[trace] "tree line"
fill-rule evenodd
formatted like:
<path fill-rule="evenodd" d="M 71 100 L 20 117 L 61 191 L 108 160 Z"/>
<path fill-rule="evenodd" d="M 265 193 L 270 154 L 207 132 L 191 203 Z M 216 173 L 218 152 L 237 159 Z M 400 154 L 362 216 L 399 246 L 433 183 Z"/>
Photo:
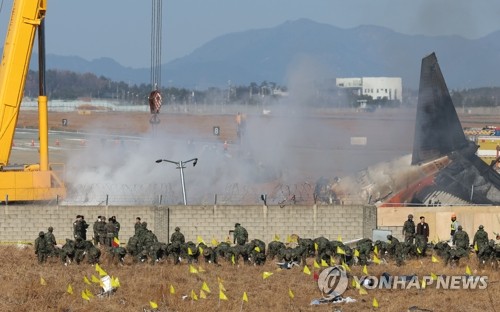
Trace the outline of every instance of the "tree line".
<path fill-rule="evenodd" d="M 117 82 L 103 76 L 97 76 L 92 73 L 79 73 L 62 70 L 47 70 L 46 75 L 46 91 L 49 99 L 73 100 L 84 98 L 117 100 L 134 105 L 147 105 L 147 100 L 152 89 L 151 84 L 130 85 L 122 81 Z M 214 87 L 203 90 L 198 90 L 174 87 L 165 87 L 160 89 L 163 99 L 163 104 L 221 104 L 219 103 L 258 105 L 277 102 L 288 94 L 287 86 L 281 86 L 274 82 L 264 81 L 260 83 L 253 82 L 248 85 L 229 85 L 223 89 Z M 334 80 L 317 82 L 309 89 L 290 95 L 300 98 L 311 106 L 338 107 L 357 107 L 363 102 L 370 106 L 388 106 L 392 107 L 402 105 L 409 106 L 416 105 L 418 91 L 407 89 L 403 91 L 403 104 L 383 99 L 377 100 L 365 95 L 360 96 L 346 89 L 336 88 Z M 470 107 L 495 107 L 499 105 L 500 93 L 500 87 L 483 88 L 456 90 L 450 91 L 455 106 L 459 108 Z M 30 70 L 26 82 L 24 95 L 33 98 L 38 97 L 38 72 Z"/>

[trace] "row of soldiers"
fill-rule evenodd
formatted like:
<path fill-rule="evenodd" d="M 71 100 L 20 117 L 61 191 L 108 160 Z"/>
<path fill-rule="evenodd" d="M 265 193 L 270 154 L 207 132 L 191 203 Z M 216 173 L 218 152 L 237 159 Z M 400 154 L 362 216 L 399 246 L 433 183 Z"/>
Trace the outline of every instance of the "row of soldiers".
<path fill-rule="evenodd" d="M 373 241 L 367 238 L 359 240 L 354 247 L 344 244 L 340 241 L 331 241 L 323 237 L 312 239 L 296 237 L 294 244 L 285 244 L 279 241 L 270 242 L 267 246 L 263 241 L 255 239 L 248 241 L 248 232 L 237 222 L 233 231 L 233 242 L 223 242 L 216 245 L 208 246 L 203 242 L 196 244 L 190 241 L 186 242 L 184 236 L 177 226 L 168 243 L 159 242 L 155 234 L 147 228 L 147 223 L 137 220 L 134 235 L 129 240 L 125 248 L 120 246 L 110 246 L 105 243 L 100 245 L 106 246 L 112 256 L 123 262 L 126 254 L 130 255 L 134 262 L 144 262 L 150 260 L 153 264 L 163 259 L 171 259 L 175 265 L 185 258 L 188 263 L 197 262 L 200 257 L 209 263 L 218 263 L 220 259 L 236 263 L 241 259 L 246 263 L 263 264 L 267 260 L 276 259 L 287 267 L 292 264 L 305 265 L 307 257 L 315 257 L 318 263 L 326 262 L 330 263 L 332 258 L 336 259 L 349 265 L 356 264 L 364 265 L 369 263 L 373 254 L 382 259 L 395 261 L 397 265 L 402 265 L 406 259 L 424 257 L 429 247 L 435 250 L 436 254 L 444 259 L 446 264 L 456 262 L 463 257 L 468 257 L 472 246 L 476 246 L 475 250 L 482 264 L 488 261 L 495 262 L 500 258 L 500 248 L 493 241 L 489 241 L 482 225 L 474 237 L 473 245 L 469 245 L 469 237 L 460 225 L 454 236 L 453 247 L 444 241 L 434 245 L 417 239 L 415 243 L 408 241 L 401 242 L 391 235 L 387 235 L 387 241 Z M 74 262 L 81 263 L 84 255 L 88 255 L 88 263 L 98 263 L 101 250 L 97 248 L 98 242 L 91 243 L 78 236 L 75 240 L 66 240 L 66 244 L 57 252 L 52 226 L 47 234 L 41 232 L 35 243 L 35 250 L 40 262 L 44 262 L 44 256 L 59 255 L 64 263 Z M 114 224 L 111 220 L 108 224 Z M 47 249 L 47 252 L 39 252 Z"/>

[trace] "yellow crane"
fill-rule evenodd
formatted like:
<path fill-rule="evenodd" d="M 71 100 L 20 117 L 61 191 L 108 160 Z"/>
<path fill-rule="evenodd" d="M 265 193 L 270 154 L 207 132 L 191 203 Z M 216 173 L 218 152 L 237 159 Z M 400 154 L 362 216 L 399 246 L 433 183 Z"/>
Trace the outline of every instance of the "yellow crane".
<path fill-rule="evenodd" d="M 47 0 L 14 0 L 0 67 L 0 201 L 43 201 L 52 200 L 66 195 L 66 189 L 63 181 L 52 168 L 48 159 L 48 119 L 47 98 L 45 94 L 45 56 L 44 33 L 44 20 L 46 12 Z M 10 165 L 9 160 L 22 99 L 35 37 L 38 30 L 39 68 L 39 93 L 38 102 L 39 110 L 39 133 L 40 147 L 39 152 L 40 160 L 38 164 Z"/>

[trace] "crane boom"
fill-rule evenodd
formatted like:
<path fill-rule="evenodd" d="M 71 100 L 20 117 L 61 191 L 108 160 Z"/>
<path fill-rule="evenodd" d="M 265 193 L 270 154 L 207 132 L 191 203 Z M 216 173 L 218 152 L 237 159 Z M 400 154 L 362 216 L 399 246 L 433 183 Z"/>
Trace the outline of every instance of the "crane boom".
<path fill-rule="evenodd" d="M 41 80 L 40 94 L 38 98 L 39 112 L 40 163 L 20 166 L 9 166 L 9 160 L 22 99 L 36 32 L 38 29 L 40 56 L 40 81 L 43 77 L 44 63 L 43 21 L 46 13 L 46 0 L 14 0 L 9 24 L 5 40 L 3 54 L 0 66 L 0 202 L 4 199 L 12 201 L 32 201 L 53 199 L 57 196 L 65 197 L 65 187 L 62 181 L 49 166 L 48 159 L 48 134 L 47 97 L 43 94 L 44 82 Z"/>

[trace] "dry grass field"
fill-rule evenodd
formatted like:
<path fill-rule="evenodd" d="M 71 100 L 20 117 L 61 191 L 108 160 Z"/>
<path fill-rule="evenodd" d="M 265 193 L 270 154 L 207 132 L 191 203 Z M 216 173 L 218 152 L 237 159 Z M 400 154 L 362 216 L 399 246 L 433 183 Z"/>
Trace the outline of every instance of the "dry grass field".
<path fill-rule="evenodd" d="M 381 275 L 384 271 L 396 276 L 416 274 L 420 277 L 431 274 L 463 275 L 468 264 L 475 275 L 488 276 L 488 287 L 483 290 L 452 290 L 436 289 L 434 285 L 429 285 L 424 289 L 369 290 L 363 295 L 356 289 L 350 286 L 343 296 L 355 299 L 353 303 L 332 303 L 312 306 L 310 301 L 321 297 L 314 274 L 306 275 L 299 266 L 289 270 L 278 270 L 276 264 L 271 261 L 262 266 L 234 265 L 224 261 L 218 266 L 202 262 L 193 266 L 206 270 L 197 274 L 189 272 L 189 266 L 186 262 L 175 266 L 167 262 L 162 262 L 153 266 L 149 263 L 133 264 L 130 258 L 126 258 L 125 265 L 114 264 L 105 256 L 101 257 L 101 266 L 109 275 L 119 279 L 121 285 L 112 296 L 103 298 L 96 296 L 87 301 L 82 299 L 81 292 L 87 289 L 95 295 L 101 290 L 99 284 L 93 283 L 89 285 L 83 282 L 85 276 L 92 281 L 92 275 L 99 277 L 94 267 L 86 263 L 78 265 L 74 263 L 64 266 L 59 259 L 50 258 L 46 264 L 38 265 L 32 246 L 21 248 L 14 246 L 2 246 L 0 250 L 0 311 L 137 311 L 150 310 L 150 300 L 158 304 L 157 311 L 341 311 L 406 311 L 413 305 L 433 311 L 495 311 L 500 303 L 500 273 L 489 268 L 478 271 L 475 256 L 463 261 L 455 268 L 443 267 L 442 263 L 432 263 L 429 257 L 422 260 L 411 260 L 399 268 L 392 263 L 368 266 L 369 275 Z M 192 300 L 190 296 L 192 290 L 199 296 L 204 281 L 211 290 L 206 299 Z M 218 277 L 222 279 L 228 301 L 219 301 Z M 362 266 L 352 266 L 351 274 L 362 277 Z M 313 268 L 313 259 L 308 259 L 309 268 L 313 272 L 322 270 Z M 378 310 L 372 307 L 374 297 L 379 303 Z M 263 272 L 272 272 L 273 276 L 263 279 Z M 241 303 L 244 291 L 248 296 L 248 302 Z M 68 284 L 73 288 L 73 295 L 67 292 Z M 175 294 L 170 294 L 170 284 L 175 288 Z M 289 289 L 294 293 L 295 297 L 290 300 Z M 42 277 L 46 285 L 40 282 Z"/>
<path fill-rule="evenodd" d="M 133 264 L 130 258 L 126 258 L 125 266 L 114 264 L 105 256 L 101 256 L 101 266 L 108 274 L 118 278 L 121 285 L 112 297 L 102 298 L 94 297 L 89 301 L 82 299 L 81 292 L 87 289 L 96 295 L 101 287 L 94 283 L 88 285 L 82 280 L 85 276 L 90 280 L 93 275 L 98 276 L 94 266 L 87 264 L 63 266 L 59 259 L 50 259 L 45 265 L 38 265 L 32 245 L 22 249 L 15 246 L 0 246 L 0 311 L 142 311 L 150 308 L 150 300 L 159 304 L 157 311 L 371 311 L 374 297 L 379 302 L 379 311 L 406 311 L 413 305 L 433 311 L 500 311 L 500 273 L 490 268 L 478 270 L 475 256 L 461 262 L 458 267 L 444 267 L 442 263 L 432 263 L 429 257 L 422 260 L 411 260 L 399 268 L 393 263 L 368 266 L 369 275 L 379 275 L 386 272 L 392 275 L 410 275 L 427 276 L 431 274 L 464 275 L 467 264 L 473 271 L 473 275 L 488 276 L 488 287 L 484 290 L 451 290 L 437 289 L 431 284 L 425 289 L 369 290 L 363 295 L 356 289 L 351 287 L 344 293 L 344 297 L 351 297 L 357 301 L 352 303 L 329 304 L 310 306 L 311 301 L 321 297 L 316 281 L 297 267 L 290 270 L 278 270 L 274 261 L 269 261 L 263 266 L 232 265 L 223 261 L 220 266 L 202 263 L 198 264 L 206 271 L 198 274 L 189 273 L 189 267 L 186 263 L 176 266 L 169 263 L 149 264 Z M 49 128 L 56 130 L 89 130 L 96 124 L 110 133 L 136 134 L 150 132 L 149 113 L 94 113 L 90 115 L 80 115 L 76 113 L 50 113 L 49 115 Z M 213 139 L 212 126 L 216 124 L 227 130 L 217 140 L 235 140 L 236 127 L 233 115 L 206 116 L 188 115 L 166 115 L 161 116 L 159 130 L 174 134 L 183 131 L 186 127 L 193 128 Z M 461 116 L 463 127 L 477 127 L 498 123 L 499 116 Z M 17 126 L 37 128 L 37 115 L 33 112 L 22 112 Z M 198 296 L 204 281 L 211 290 L 206 299 L 192 300 L 189 295 L 194 290 Z M 350 127 L 352 119 L 332 118 L 331 123 L 341 127 Z M 218 277 L 222 279 L 228 301 L 219 301 Z M 356 276 L 364 275 L 360 266 L 354 266 L 351 273 Z M 62 118 L 69 119 L 68 127 L 61 127 Z M 273 272 L 272 276 L 264 280 L 262 276 L 263 272 Z M 241 303 L 244 291 L 248 293 L 248 302 Z M 314 272 L 313 265 L 313 259 L 308 259 L 309 268 Z M 67 293 L 68 284 L 72 286 L 74 294 Z M 296 295 L 292 300 L 289 296 L 289 288 Z M 170 284 L 175 288 L 175 294 L 169 293 Z M 41 284 L 42 277 L 47 285 Z"/>

